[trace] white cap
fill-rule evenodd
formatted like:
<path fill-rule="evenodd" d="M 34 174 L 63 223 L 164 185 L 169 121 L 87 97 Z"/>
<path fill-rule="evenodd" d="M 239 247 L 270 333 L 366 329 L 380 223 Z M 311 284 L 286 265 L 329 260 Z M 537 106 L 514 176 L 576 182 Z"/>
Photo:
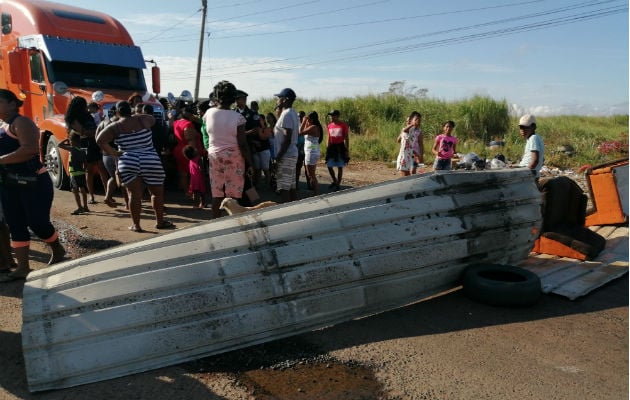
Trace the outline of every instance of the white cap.
<path fill-rule="evenodd" d="M 532 125 L 532 124 L 536 124 L 536 120 L 534 116 L 530 114 L 526 114 L 521 117 L 519 121 L 519 126 L 524 126 L 528 127 Z"/>

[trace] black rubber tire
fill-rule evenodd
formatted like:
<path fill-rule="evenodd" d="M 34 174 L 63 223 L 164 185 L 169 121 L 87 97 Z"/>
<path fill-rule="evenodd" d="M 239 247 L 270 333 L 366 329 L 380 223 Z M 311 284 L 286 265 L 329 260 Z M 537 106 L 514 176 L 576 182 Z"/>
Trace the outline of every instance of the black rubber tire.
<path fill-rule="evenodd" d="M 482 303 L 497 306 L 521 307 L 534 305 L 541 298 L 541 282 L 539 277 L 531 271 L 514 266 L 497 264 L 475 264 L 467 266 L 463 273 L 463 291 L 469 298 Z"/>

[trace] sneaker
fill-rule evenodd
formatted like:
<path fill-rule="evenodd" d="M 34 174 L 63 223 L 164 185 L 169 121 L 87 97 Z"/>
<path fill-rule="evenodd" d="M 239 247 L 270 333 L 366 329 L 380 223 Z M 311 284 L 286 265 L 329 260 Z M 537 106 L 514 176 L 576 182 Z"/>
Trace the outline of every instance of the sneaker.
<path fill-rule="evenodd" d="M 83 213 L 83 209 L 84 208 L 80 207 L 79 208 L 71 212 L 71 215 L 78 215 Z"/>

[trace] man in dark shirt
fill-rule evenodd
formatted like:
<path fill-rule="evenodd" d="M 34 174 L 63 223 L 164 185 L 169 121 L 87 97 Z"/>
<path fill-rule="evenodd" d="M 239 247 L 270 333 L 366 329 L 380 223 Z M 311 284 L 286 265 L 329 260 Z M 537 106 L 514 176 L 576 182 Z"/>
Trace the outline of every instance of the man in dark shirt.
<path fill-rule="evenodd" d="M 263 127 L 262 122 L 258 113 L 250 109 L 247 105 L 247 100 L 248 94 L 241 90 L 237 90 L 235 111 L 241 114 L 246 119 L 245 130 L 248 148 L 251 156 L 250 159 L 253 159 L 255 148 L 255 141 L 258 139 Z M 249 206 L 253 205 L 250 200 L 244 193 L 254 185 L 253 177 L 245 177 L 244 191 L 240 201 L 242 206 Z M 250 166 L 246 165 L 246 169 Z"/>

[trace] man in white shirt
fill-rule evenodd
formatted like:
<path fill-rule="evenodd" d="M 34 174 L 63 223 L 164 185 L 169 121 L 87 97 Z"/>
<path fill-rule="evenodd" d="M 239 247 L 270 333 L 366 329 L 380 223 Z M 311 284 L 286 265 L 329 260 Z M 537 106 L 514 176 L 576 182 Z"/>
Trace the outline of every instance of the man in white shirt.
<path fill-rule="evenodd" d="M 544 144 L 540 136 L 536 134 L 536 117 L 530 114 L 526 114 L 519 119 L 519 129 L 521 136 L 526 139 L 526 143 L 523 156 L 519 166 L 528 168 L 531 170 L 537 181 L 540 176 L 540 171 L 544 162 Z"/>
<path fill-rule="evenodd" d="M 296 98 L 295 92 L 291 88 L 286 88 L 276 94 L 278 107 L 282 110 L 274 128 L 274 138 L 275 142 L 277 170 L 276 173 L 277 189 L 279 192 L 283 203 L 297 200 L 296 181 L 296 166 L 298 154 L 297 141 L 300 125 L 299 118 L 292 106 Z"/>

